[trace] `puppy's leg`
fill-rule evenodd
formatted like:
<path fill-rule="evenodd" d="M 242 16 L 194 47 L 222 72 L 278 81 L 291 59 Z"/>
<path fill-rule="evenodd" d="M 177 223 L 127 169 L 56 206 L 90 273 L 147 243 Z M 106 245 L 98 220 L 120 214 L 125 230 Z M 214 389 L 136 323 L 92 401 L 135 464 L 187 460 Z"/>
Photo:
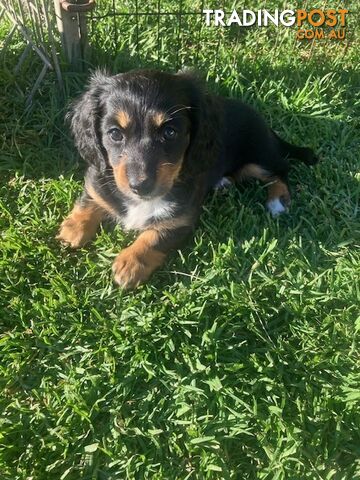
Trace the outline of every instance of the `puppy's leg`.
<path fill-rule="evenodd" d="M 276 216 L 287 211 L 290 204 L 291 199 L 286 177 L 285 175 L 280 176 L 269 172 L 259 165 L 250 162 L 240 169 L 234 176 L 237 181 L 241 181 L 250 178 L 255 178 L 266 184 L 268 188 L 268 197 L 266 205 L 270 213 L 274 216 Z"/>
<path fill-rule="evenodd" d="M 290 205 L 291 198 L 287 183 L 279 177 L 275 177 L 268 186 L 268 199 L 266 205 L 268 209 L 272 216 L 276 216 L 287 211 Z"/>
<path fill-rule="evenodd" d="M 84 192 L 73 208 L 71 212 L 62 223 L 58 234 L 56 238 L 61 242 L 66 244 L 73 248 L 78 248 L 84 245 L 92 239 L 95 235 L 100 223 L 106 214 L 105 210 L 98 205 L 86 192 Z"/>
<path fill-rule="evenodd" d="M 183 226 L 178 228 L 166 229 L 152 228 L 141 233 L 133 244 L 121 251 L 114 261 L 112 268 L 115 282 L 125 289 L 135 288 L 141 283 L 145 282 L 155 270 L 164 263 L 168 253 L 172 250 L 178 248 L 191 233 L 193 229 L 189 226 Z"/>

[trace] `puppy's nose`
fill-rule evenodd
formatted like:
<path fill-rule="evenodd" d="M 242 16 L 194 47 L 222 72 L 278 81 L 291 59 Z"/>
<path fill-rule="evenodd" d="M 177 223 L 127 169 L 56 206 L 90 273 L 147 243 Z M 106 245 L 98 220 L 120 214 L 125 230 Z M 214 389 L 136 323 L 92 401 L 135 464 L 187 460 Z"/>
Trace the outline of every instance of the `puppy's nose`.
<path fill-rule="evenodd" d="M 135 179 L 129 180 L 129 185 L 131 190 L 138 195 L 147 195 L 152 189 L 152 183 L 151 179 L 147 178 L 143 180 L 137 180 Z"/>

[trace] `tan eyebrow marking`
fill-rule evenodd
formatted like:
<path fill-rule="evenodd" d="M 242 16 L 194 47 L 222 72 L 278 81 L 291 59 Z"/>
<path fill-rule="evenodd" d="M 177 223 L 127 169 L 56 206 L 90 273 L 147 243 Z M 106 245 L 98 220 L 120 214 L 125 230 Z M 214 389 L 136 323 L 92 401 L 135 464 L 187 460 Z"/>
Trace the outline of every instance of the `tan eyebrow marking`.
<path fill-rule="evenodd" d="M 156 112 L 152 117 L 153 123 L 158 127 L 159 127 L 168 119 L 165 113 L 161 112 Z"/>
<path fill-rule="evenodd" d="M 127 128 L 129 125 L 131 120 L 127 112 L 125 111 L 119 111 L 116 117 L 119 124 L 123 129 Z"/>

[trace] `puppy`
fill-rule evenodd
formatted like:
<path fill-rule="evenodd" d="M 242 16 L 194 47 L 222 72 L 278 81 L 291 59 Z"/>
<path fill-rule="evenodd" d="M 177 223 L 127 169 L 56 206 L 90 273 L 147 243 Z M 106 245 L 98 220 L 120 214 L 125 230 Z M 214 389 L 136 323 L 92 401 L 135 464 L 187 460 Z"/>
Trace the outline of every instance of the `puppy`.
<path fill-rule="evenodd" d="M 206 93 L 201 83 L 193 74 L 186 72 L 172 74 L 149 70 L 139 70 L 111 76 L 99 72 L 94 75 L 87 90 L 73 106 L 70 114 L 71 126 L 77 148 L 88 165 L 83 192 L 68 217 L 63 221 L 57 239 L 73 248 L 79 248 L 93 238 L 101 222 L 108 216 L 120 223 L 125 230 L 138 230 L 139 235 L 131 245 L 120 252 L 113 264 L 114 281 L 124 288 L 133 288 L 148 279 L 154 270 L 163 264 L 169 252 L 180 247 L 192 232 L 198 219 L 205 196 L 213 188 L 224 183 L 224 176 L 238 182 L 248 178 L 256 178 L 268 185 L 267 207 L 274 216 L 286 211 L 290 203 L 288 184 L 289 157 L 296 158 L 311 166 L 317 161 L 311 149 L 292 145 L 279 138 L 253 109 L 237 100 L 219 97 Z"/>

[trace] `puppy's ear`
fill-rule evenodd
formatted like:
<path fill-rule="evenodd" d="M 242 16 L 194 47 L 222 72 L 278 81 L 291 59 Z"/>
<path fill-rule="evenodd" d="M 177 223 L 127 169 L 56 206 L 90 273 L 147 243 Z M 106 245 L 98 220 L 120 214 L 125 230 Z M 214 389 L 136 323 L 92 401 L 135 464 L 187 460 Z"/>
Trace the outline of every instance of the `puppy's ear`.
<path fill-rule="evenodd" d="M 70 122 L 71 129 L 73 134 L 76 146 L 80 154 L 85 161 L 100 168 L 105 166 L 106 158 L 106 151 L 102 143 L 100 125 L 103 114 L 103 101 L 112 83 L 112 78 L 104 72 L 96 71 L 92 76 L 85 92 L 82 96 L 71 105 L 70 110 L 66 117 Z"/>
<path fill-rule="evenodd" d="M 205 90 L 204 83 L 197 73 L 191 70 L 184 70 L 177 73 L 184 85 L 188 96 L 190 105 L 189 114 L 191 124 L 190 131 L 190 144 L 188 148 L 185 160 L 185 165 L 188 172 L 192 175 L 201 173 L 214 163 L 220 152 L 221 144 L 222 114 L 222 106 L 218 99 L 213 95 L 209 95 Z"/>

